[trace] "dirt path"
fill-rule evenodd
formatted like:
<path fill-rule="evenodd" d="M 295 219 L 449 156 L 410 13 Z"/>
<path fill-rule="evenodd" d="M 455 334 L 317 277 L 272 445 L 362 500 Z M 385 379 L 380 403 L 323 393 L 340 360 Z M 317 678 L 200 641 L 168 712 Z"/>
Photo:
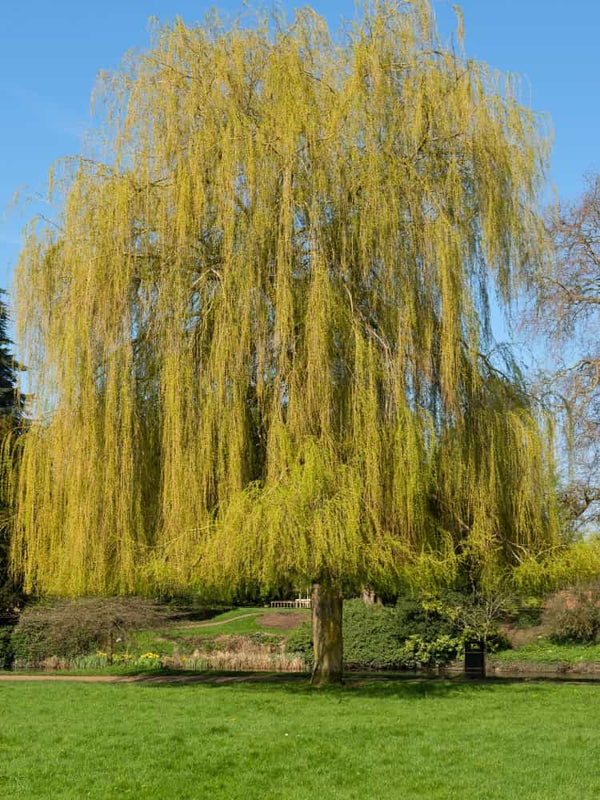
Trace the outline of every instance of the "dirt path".
<path fill-rule="evenodd" d="M 111 683 L 132 682 L 139 680 L 139 676 L 98 675 L 93 676 L 71 675 L 58 675 L 54 674 L 34 675 L 2 673 L 0 676 L 0 681 L 52 681 L 56 682 L 71 681 L 91 683 Z"/>
<path fill-rule="evenodd" d="M 224 620 L 213 622 L 186 623 L 180 624 L 174 623 L 171 627 L 175 629 L 200 628 L 223 626 L 233 622 L 247 618 L 256 617 L 265 617 L 263 624 L 267 627 L 290 629 L 296 627 L 309 616 L 300 611 L 296 611 L 287 614 L 283 614 L 279 611 L 267 608 L 260 611 L 251 612 Z"/>
<path fill-rule="evenodd" d="M 186 674 L 182 675 L 171 674 L 165 675 L 96 675 L 92 676 L 74 675 L 40 674 L 32 675 L 13 673 L 0 673 L 0 681 L 35 681 L 97 683 L 134 683 L 155 684 L 224 683 L 253 683 L 299 681 L 308 679 L 306 673 L 267 673 L 211 674 L 206 672 L 195 675 Z"/>
<path fill-rule="evenodd" d="M 72 675 L 42 674 L 32 675 L 4 672 L 0 674 L 0 682 L 47 681 L 56 682 L 100 683 L 153 685 L 222 684 L 297 683 L 305 682 L 308 686 L 308 674 L 287 672 L 243 673 L 227 673 L 207 672 L 195 674 L 168 674 L 154 675 L 150 674 L 124 675 Z M 379 683 L 397 684 L 437 682 L 448 685 L 481 685 L 532 683 L 593 685 L 600 684 L 600 678 L 572 674 L 568 676 L 491 676 L 481 681 L 465 680 L 463 675 L 434 676 L 415 674 L 357 673 L 348 672 L 345 676 L 346 687 L 359 689 L 366 684 Z"/>

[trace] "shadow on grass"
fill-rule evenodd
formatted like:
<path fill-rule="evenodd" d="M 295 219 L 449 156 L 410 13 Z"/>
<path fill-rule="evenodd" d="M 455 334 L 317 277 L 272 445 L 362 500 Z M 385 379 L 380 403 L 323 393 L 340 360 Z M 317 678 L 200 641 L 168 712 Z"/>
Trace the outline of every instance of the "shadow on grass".
<path fill-rule="evenodd" d="M 317 687 L 310 686 L 309 675 L 302 673 L 250 673 L 209 671 L 202 673 L 195 672 L 185 673 L 157 673 L 133 676 L 132 683 L 160 688 L 200 685 L 216 689 L 235 686 L 251 689 L 267 689 L 275 693 L 330 695 L 338 698 L 355 696 L 366 697 L 397 697 L 402 699 L 453 696 L 457 694 L 496 691 L 500 686 L 514 685 L 600 684 L 600 678 L 576 679 L 549 677 L 491 677 L 480 680 L 467 679 L 462 676 L 432 676 L 396 673 L 347 673 L 343 686 Z"/>
<path fill-rule="evenodd" d="M 416 673 L 380 672 L 347 672 L 343 686 L 311 687 L 308 673 L 283 673 L 208 671 L 203 672 L 162 669 L 141 671 L 121 667 L 119 671 L 96 673 L 87 672 L 23 673 L 0 673 L 0 681 L 4 680 L 63 681 L 136 685 L 161 689 L 201 686 L 213 689 L 235 688 L 279 695 L 298 695 L 330 697 L 341 702 L 354 698 L 394 698 L 406 700 L 428 698 L 439 698 L 493 692 L 504 686 L 528 685 L 532 688 L 547 685 L 600 685 L 600 678 L 541 676 L 518 676 L 490 677 L 480 680 L 467 679 L 462 675 L 431 676 Z"/>

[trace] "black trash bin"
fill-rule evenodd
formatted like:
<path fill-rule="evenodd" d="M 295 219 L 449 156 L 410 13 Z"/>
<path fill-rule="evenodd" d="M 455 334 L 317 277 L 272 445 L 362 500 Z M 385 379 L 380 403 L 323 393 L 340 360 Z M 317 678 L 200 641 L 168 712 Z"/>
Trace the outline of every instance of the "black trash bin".
<path fill-rule="evenodd" d="M 474 679 L 485 678 L 485 650 L 483 642 L 479 641 L 470 641 L 465 644 L 465 656 L 464 667 L 465 677 Z"/>

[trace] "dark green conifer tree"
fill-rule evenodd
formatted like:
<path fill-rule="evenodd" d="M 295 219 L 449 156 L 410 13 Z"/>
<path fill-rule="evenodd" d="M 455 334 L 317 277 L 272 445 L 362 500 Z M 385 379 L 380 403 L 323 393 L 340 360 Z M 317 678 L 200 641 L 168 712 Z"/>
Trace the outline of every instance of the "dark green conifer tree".
<path fill-rule="evenodd" d="M 12 350 L 13 343 L 9 335 L 10 320 L 5 291 L 0 289 L 0 441 L 4 442 L 9 434 L 14 434 L 23 429 L 25 396 L 19 391 L 18 373 L 22 368 L 15 359 Z M 12 622 L 16 611 L 23 599 L 21 588 L 13 579 L 9 573 L 8 558 L 10 535 L 11 507 L 5 496 L 0 496 L 0 626 Z"/>

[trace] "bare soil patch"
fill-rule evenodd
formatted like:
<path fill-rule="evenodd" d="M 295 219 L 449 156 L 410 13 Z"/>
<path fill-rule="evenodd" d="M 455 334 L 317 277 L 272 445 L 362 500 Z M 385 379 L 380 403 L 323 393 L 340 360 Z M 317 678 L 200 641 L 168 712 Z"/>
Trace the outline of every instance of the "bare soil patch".
<path fill-rule="evenodd" d="M 275 628 L 283 630 L 289 630 L 299 626 L 308 619 L 308 615 L 301 612 L 291 613 L 271 612 L 263 615 L 259 621 L 262 626 L 269 628 Z"/>
<path fill-rule="evenodd" d="M 226 674 L 208 671 L 196 674 L 169 674 L 147 675 L 143 674 L 131 675 L 97 675 L 91 676 L 46 674 L 48 675 L 32 674 L 0 673 L 0 681 L 23 682 L 33 681 L 39 682 L 114 683 L 171 684 L 182 684 L 205 683 L 213 684 L 230 683 L 261 683 L 297 681 L 301 682 L 307 679 L 307 673 L 249 672 L 243 672 Z"/>
<path fill-rule="evenodd" d="M 52 681 L 56 682 L 67 681 L 72 681 L 88 683 L 125 683 L 134 682 L 139 679 L 138 676 L 95 675 L 85 676 L 81 675 L 33 674 L 12 673 L 8 672 L 0 674 L 0 681 Z"/>

